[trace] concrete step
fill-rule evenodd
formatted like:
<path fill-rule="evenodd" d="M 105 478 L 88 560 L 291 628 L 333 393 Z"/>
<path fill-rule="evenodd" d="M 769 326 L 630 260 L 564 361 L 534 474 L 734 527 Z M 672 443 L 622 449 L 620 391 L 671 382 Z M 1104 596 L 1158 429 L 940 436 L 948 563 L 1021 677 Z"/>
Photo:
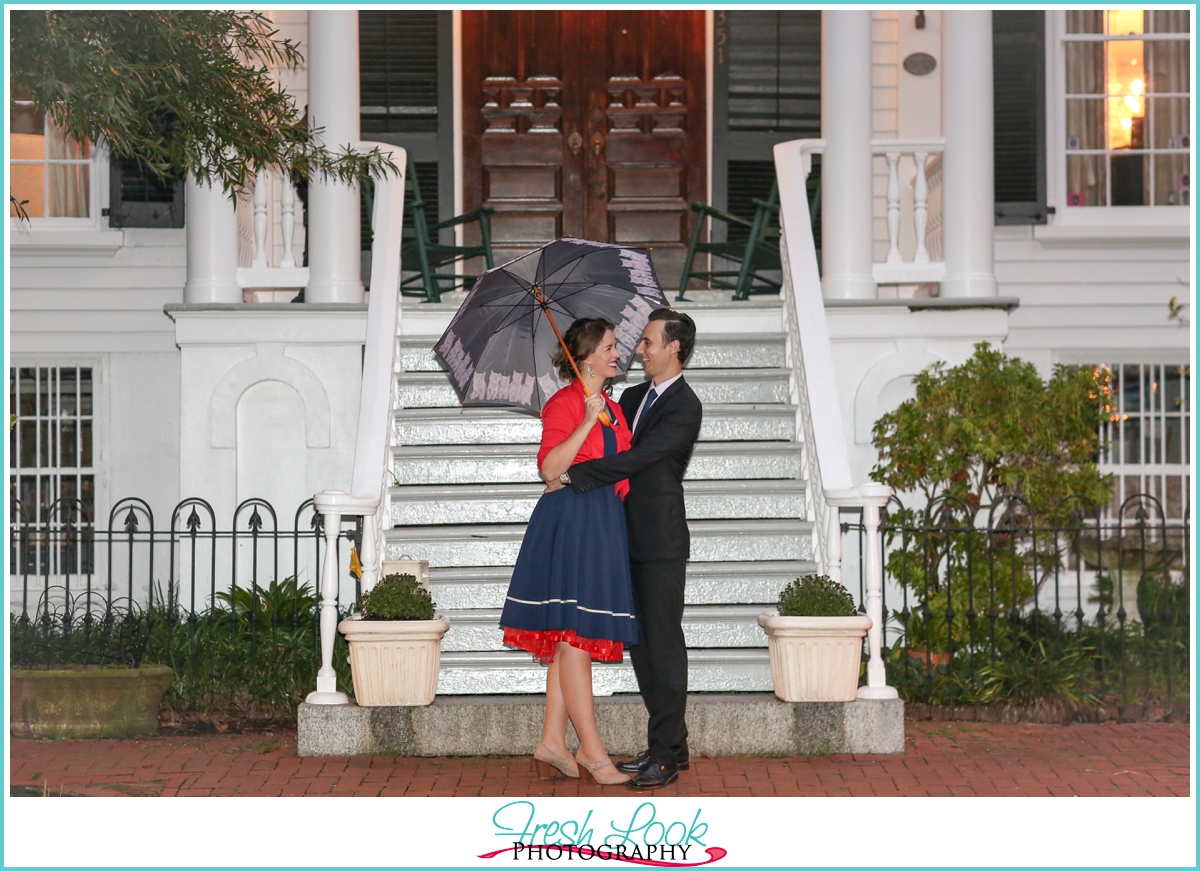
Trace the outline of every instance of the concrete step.
<path fill-rule="evenodd" d="M 399 487 L 391 489 L 391 525 L 396 527 L 430 525 L 463 524 L 522 523 L 528 521 L 544 490 L 542 484 L 486 484 L 440 485 Z M 768 481 L 690 481 L 685 484 L 685 504 L 688 520 L 769 518 L 774 519 L 804 519 L 805 505 L 803 484 L 797 481 L 772 480 Z"/>
<path fill-rule="evenodd" d="M 423 408 L 397 410 L 394 422 L 393 443 L 399 445 L 537 444 L 541 439 L 541 421 L 536 415 L 505 409 L 475 408 Z M 778 404 L 760 405 L 713 404 L 705 407 L 700 439 L 704 441 L 794 441 L 796 432 L 796 410 L 794 406 Z"/>
<path fill-rule="evenodd" d="M 511 566 L 515 563 L 524 533 L 525 525 L 495 525 L 412 527 L 390 529 L 386 534 L 385 559 L 398 559 L 405 555 L 415 559 L 428 560 L 431 566 Z M 689 522 L 691 537 L 691 561 L 695 563 L 747 561 L 807 561 L 812 559 L 811 522 L 798 520 L 698 520 Z"/>
<path fill-rule="evenodd" d="M 715 648 L 766 648 L 768 638 L 757 622 L 759 614 L 773 606 L 766 604 L 754 605 L 704 606 L 685 607 L 682 623 L 688 649 Z M 499 624 L 501 609 L 476 609 L 450 612 L 442 611 L 450 620 L 450 627 L 442 642 L 442 652 L 495 651 L 510 650 L 502 644 L 503 632 Z"/>
<path fill-rule="evenodd" d="M 688 563 L 685 602 L 689 605 L 710 605 L 776 602 L 780 591 L 793 579 L 816 572 L 815 563 L 803 561 L 756 561 Z M 433 598 L 439 610 L 448 613 L 476 608 L 501 609 L 512 574 L 512 566 L 480 566 L 476 567 L 435 567 L 430 570 L 430 582 Z"/>
<path fill-rule="evenodd" d="M 697 344 L 688 363 L 688 370 L 748 368 L 781 368 L 786 366 L 785 349 L 785 336 L 781 333 L 757 335 L 706 333 Z M 437 372 L 442 370 L 431 349 L 440 336 L 405 336 L 401 337 L 401 365 L 404 372 Z M 635 356 L 630 370 L 641 370 L 641 360 Z"/>
<path fill-rule="evenodd" d="M 455 756 L 528 756 L 540 739 L 544 724 L 544 702 L 536 695 L 480 695 L 436 698 L 432 705 L 415 707 L 360 707 L 356 705 L 299 705 L 297 753 L 303 757 L 368 755 L 422 757 Z M 686 703 L 691 755 L 715 757 L 740 755 L 781 757 L 803 755 L 904 753 L 904 703 L 898 699 L 821 703 L 784 703 L 769 692 L 722 692 L 718 694 L 690 693 Z M 607 751 L 615 756 L 633 756 L 644 750 L 648 715 L 640 696 L 625 694 L 599 698 L 595 707 L 597 726 Z M 692 662 L 692 689 L 703 665 Z M 568 732 L 568 748 L 574 751 L 578 742 L 572 730 Z M 601 665 L 592 671 L 596 676 L 605 670 Z"/>
<path fill-rule="evenodd" d="M 497 687 L 504 687 L 505 693 L 545 693 L 545 667 L 537 664 L 527 652 L 510 650 L 491 652 L 443 652 L 437 691 L 439 695 L 484 695 L 495 692 Z M 693 692 L 766 692 L 772 689 L 767 649 L 733 649 L 688 650 L 688 689 Z M 598 696 L 637 692 L 636 680 L 626 652 L 623 663 L 593 663 L 593 693 Z"/>
<path fill-rule="evenodd" d="M 411 485 L 539 482 L 536 467 L 536 447 L 532 445 L 428 445 L 396 447 L 393 452 L 396 481 L 401 486 Z M 797 479 L 801 477 L 802 456 L 800 444 L 780 442 L 702 442 L 697 445 L 686 474 L 686 480 Z"/>
<path fill-rule="evenodd" d="M 782 369 L 690 370 L 685 377 L 704 405 L 724 403 L 787 403 L 789 399 L 789 377 L 787 371 Z M 396 408 L 424 408 L 457 407 L 461 404 L 445 372 L 417 372 L 399 375 L 395 382 Z M 642 380 L 640 373 L 634 372 L 614 385 L 613 398 L 618 400 L 625 389 Z"/>

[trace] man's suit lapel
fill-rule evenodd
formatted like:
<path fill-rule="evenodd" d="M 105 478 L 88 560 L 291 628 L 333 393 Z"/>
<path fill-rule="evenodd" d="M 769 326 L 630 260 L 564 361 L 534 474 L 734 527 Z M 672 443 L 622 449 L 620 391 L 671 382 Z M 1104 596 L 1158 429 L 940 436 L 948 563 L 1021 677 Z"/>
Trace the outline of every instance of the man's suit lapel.
<path fill-rule="evenodd" d="M 634 434 L 633 443 L 636 444 L 640 437 L 661 415 L 665 402 L 682 388 L 685 379 L 681 376 L 661 394 L 650 407 L 644 411 L 642 419 L 638 421 Z"/>

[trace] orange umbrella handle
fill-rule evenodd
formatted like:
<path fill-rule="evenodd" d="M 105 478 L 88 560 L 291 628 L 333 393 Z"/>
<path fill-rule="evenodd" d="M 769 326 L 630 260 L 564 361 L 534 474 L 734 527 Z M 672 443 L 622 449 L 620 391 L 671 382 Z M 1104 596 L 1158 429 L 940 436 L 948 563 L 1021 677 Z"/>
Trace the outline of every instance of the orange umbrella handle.
<path fill-rule="evenodd" d="M 583 381 L 581 374 L 576 363 L 567 347 L 564 339 L 552 316 L 539 288 L 533 284 L 532 289 L 539 302 L 542 303 L 543 309 L 577 378 L 581 385 L 585 396 L 590 396 L 591 392 Z M 611 428 L 614 424 L 606 408 L 600 412 L 599 419 L 602 424 Z"/>

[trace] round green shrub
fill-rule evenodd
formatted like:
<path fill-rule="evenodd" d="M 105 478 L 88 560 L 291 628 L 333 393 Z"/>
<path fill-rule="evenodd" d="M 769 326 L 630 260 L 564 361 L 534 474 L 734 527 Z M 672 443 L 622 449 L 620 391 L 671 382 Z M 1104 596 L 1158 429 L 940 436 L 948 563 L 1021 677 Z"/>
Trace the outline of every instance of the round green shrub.
<path fill-rule="evenodd" d="M 359 606 L 363 619 L 372 620 L 431 620 L 435 617 L 434 605 L 429 592 L 422 587 L 412 574 L 391 574 L 379 581 L 373 589 L 360 597 Z"/>
<path fill-rule="evenodd" d="M 780 594 L 778 610 L 780 616 L 816 616 L 839 617 L 855 616 L 858 612 L 852 597 L 845 587 L 826 576 L 809 575 L 792 581 Z"/>

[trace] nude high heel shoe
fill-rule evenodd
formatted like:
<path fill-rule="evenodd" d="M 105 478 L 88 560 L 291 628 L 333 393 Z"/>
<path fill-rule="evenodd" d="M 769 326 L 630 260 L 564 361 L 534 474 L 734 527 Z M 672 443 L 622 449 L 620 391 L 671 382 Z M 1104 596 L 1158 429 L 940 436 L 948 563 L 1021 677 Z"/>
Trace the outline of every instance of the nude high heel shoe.
<path fill-rule="evenodd" d="M 593 782 L 603 785 L 620 785 L 628 782 L 630 778 L 617 770 L 610 759 L 606 756 L 596 761 L 590 761 L 581 752 L 577 752 L 575 757 L 580 777 L 583 782 Z"/>
<path fill-rule="evenodd" d="M 541 780 L 551 780 L 561 776 L 572 778 L 580 778 L 580 772 L 574 758 L 569 755 L 562 756 L 552 751 L 540 742 L 533 754 L 536 770 Z"/>

